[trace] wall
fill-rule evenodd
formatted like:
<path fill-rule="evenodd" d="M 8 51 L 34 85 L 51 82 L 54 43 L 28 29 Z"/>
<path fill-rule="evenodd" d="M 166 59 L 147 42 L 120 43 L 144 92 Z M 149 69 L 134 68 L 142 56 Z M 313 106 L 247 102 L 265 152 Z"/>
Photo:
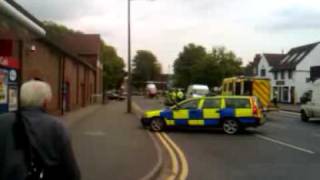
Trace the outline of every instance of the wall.
<path fill-rule="evenodd" d="M 273 76 L 271 72 L 269 71 L 272 69 L 270 65 L 268 63 L 267 59 L 262 55 L 261 59 L 258 65 L 258 76 L 261 77 L 262 77 L 261 74 L 261 69 L 263 69 L 263 67 L 266 71 L 266 76 L 264 76 L 264 77 L 272 79 Z"/>
<path fill-rule="evenodd" d="M 60 108 L 60 94 L 59 89 L 60 85 L 59 76 L 61 72 L 59 67 L 62 57 L 59 53 L 48 46 L 44 43 L 39 41 L 30 41 L 25 44 L 23 53 L 22 74 L 22 80 L 25 81 L 35 78 L 39 78 L 47 82 L 51 85 L 53 97 L 51 102 L 48 106 L 48 111 L 54 114 L 59 114 Z M 32 44 L 36 46 L 36 51 L 33 52 L 29 50 Z"/>
<path fill-rule="evenodd" d="M 76 109 L 79 107 L 77 103 L 77 93 L 76 93 L 78 88 L 77 83 L 77 63 L 73 60 L 67 57 L 64 60 L 64 81 L 69 84 L 69 89 L 70 93 L 69 94 L 69 107 L 71 111 Z"/>
<path fill-rule="evenodd" d="M 311 83 L 307 82 L 306 83 L 306 79 L 310 77 L 310 73 L 305 71 L 295 71 L 294 74 L 294 82 L 296 90 L 296 96 L 295 94 L 298 103 L 300 102 L 300 98 L 308 89 L 309 91 L 311 87 Z"/>

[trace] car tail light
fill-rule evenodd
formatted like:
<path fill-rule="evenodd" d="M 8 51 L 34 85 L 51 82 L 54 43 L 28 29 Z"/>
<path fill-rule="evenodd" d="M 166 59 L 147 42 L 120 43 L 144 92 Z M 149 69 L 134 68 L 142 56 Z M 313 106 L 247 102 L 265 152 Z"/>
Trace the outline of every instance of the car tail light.
<path fill-rule="evenodd" d="M 256 105 L 254 103 L 253 108 L 253 115 L 258 115 L 258 110 Z"/>
<path fill-rule="evenodd" d="M 252 111 L 253 115 L 258 115 L 258 109 L 256 103 L 254 99 L 251 99 L 252 105 Z"/>

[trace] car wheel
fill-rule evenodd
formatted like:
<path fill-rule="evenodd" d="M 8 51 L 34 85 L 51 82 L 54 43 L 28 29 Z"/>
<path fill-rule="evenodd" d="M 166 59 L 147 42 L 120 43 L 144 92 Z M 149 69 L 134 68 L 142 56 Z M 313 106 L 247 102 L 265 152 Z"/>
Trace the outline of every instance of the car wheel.
<path fill-rule="evenodd" d="M 309 117 L 307 115 L 305 111 L 301 111 L 301 120 L 305 122 L 308 122 L 309 121 Z"/>
<path fill-rule="evenodd" d="M 238 121 L 234 119 L 227 119 L 225 120 L 224 120 L 223 124 L 223 128 L 224 132 L 231 135 L 235 134 L 239 131 L 240 127 Z"/>
<path fill-rule="evenodd" d="M 163 120 L 164 119 L 158 118 L 153 118 L 150 123 L 150 130 L 155 132 L 159 132 L 164 130 L 165 126 L 165 124 Z"/>

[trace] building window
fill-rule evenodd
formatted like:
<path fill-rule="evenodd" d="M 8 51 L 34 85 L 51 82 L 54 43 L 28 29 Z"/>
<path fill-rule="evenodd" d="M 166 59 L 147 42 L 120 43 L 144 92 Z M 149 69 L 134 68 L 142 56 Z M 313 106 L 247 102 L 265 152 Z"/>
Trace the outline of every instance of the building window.
<path fill-rule="evenodd" d="M 281 79 L 285 79 L 285 72 L 283 71 L 281 71 Z"/>
<path fill-rule="evenodd" d="M 292 79 L 292 71 L 290 69 L 288 72 L 288 78 L 291 79 Z"/>
<path fill-rule="evenodd" d="M 261 69 L 260 76 L 265 77 L 266 75 L 266 70 L 265 69 Z"/>
<path fill-rule="evenodd" d="M 277 80 L 278 80 L 278 72 L 274 72 L 273 76 L 274 74 L 274 79 Z"/>

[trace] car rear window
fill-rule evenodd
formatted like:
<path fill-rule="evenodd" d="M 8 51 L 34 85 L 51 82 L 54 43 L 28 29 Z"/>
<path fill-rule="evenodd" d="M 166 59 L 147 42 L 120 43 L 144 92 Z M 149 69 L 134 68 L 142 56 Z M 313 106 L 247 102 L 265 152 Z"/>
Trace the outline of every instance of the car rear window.
<path fill-rule="evenodd" d="M 225 99 L 225 103 L 227 108 L 251 108 L 250 101 L 249 99 L 245 98 L 234 98 L 230 99 L 232 98 L 228 99 L 229 98 Z"/>

